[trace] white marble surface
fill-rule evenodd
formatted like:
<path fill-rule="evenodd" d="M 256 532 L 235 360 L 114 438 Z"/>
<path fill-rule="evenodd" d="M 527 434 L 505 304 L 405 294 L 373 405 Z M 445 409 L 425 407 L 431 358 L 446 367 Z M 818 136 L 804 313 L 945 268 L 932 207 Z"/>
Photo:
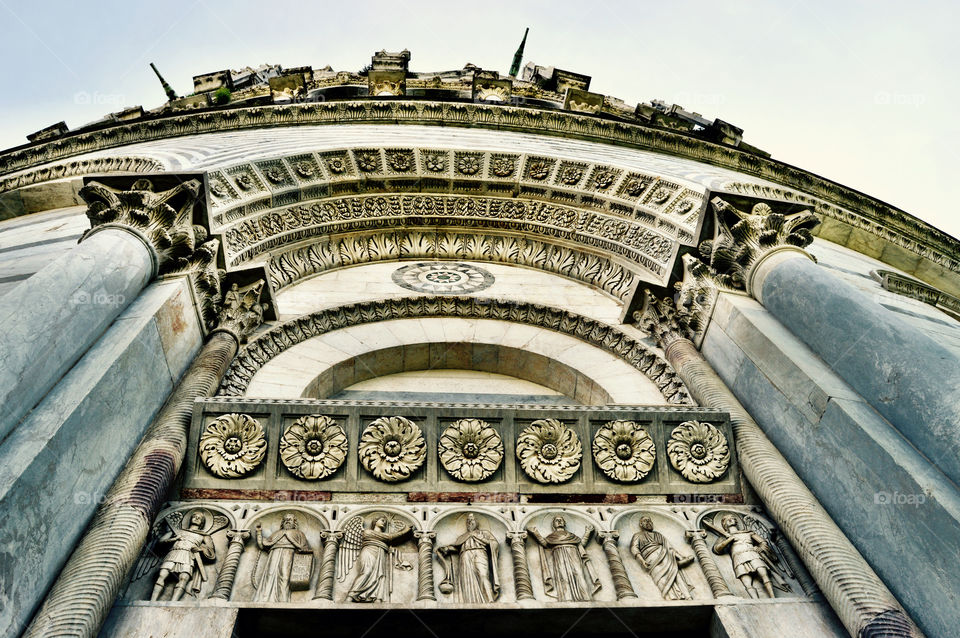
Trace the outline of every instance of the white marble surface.
<path fill-rule="evenodd" d="M 560 392 L 533 382 L 501 374 L 471 370 L 449 369 L 435 369 L 391 374 L 360 382 L 347 387 L 343 391 L 386 392 L 422 392 L 460 394 L 539 395 L 561 396 Z"/>

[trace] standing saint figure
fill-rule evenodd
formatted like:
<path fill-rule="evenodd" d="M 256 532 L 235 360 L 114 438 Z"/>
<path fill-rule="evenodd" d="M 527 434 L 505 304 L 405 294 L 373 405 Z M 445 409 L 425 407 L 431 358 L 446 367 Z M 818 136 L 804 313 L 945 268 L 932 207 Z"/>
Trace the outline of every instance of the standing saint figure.
<path fill-rule="evenodd" d="M 539 545 L 545 592 L 559 601 L 589 601 L 602 586 L 585 548 L 594 531 L 593 526 L 587 525 L 582 538 L 567 530 L 564 516 L 556 515 L 552 523 L 553 531 L 544 538 L 536 528 L 528 527 L 527 531 Z"/>
<path fill-rule="evenodd" d="M 306 554 L 312 551 L 304 533 L 298 529 L 298 521 L 292 513 L 285 513 L 279 529 L 267 538 L 263 538 L 262 525 L 258 522 L 255 528 L 255 538 L 258 549 L 267 553 L 267 559 L 258 577 L 257 570 L 260 559 L 259 553 L 252 575 L 255 592 L 253 599 L 256 602 L 290 602 L 291 575 L 295 554 Z"/>
<path fill-rule="evenodd" d="M 714 544 L 713 552 L 719 555 L 729 550 L 736 577 L 742 582 L 751 598 L 760 598 L 759 592 L 755 586 L 757 580 L 761 581 L 764 589 L 770 598 L 775 598 L 769 573 L 770 565 L 764 555 L 771 556 L 771 550 L 765 539 L 754 532 L 740 529 L 739 518 L 728 514 L 721 519 L 721 532 L 722 537 Z"/>
<path fill-rule="evenodd" d="M 346 522 L 344 539 L 340 550 L 343 562 L 340 563 L 341 578 L 356 564 L 357 572 L 347 595 L 348 599 L 354 602 L 381 602 L 389 599 L 392 589 L 392 575 L 395 558 L 395 546 L 407 541 L 412 535 L 412 528 L 408 525 L 403 525 L 395 532 L 388 532 L 388 519 L 381 515 L 374 520 L 369 529 L 364 529 L 362 520 L 358 515 Z M 413 567 L 406 562 L 398 563 L 398 568 L 409 570 Z"/>
<path fill-rule="evenodd" d="M 663 598 L 667 600 L 692 600 L 691 587 L 680 570 L 694 561 L 694 556 L 685 556 L 676 551 L 660 533 L 655 531 L 652 520 L 644 515 L 639 521 L 640 531 L 633 536 L 630 545 L 632 555 L 650 575 L 659 589 Z"/>
<path fill-rule="evenodd" d="M 167 524 L 168 532 L 156 540 L 158 544 L 170 543 L 171 547 L 165 555 L 160 565 L 159 573 L 152 592 L 151 601 L 158 601 L 169 576 L 173 574 L 177 578 L 170 601 L 177 601 L 181 599 L 190 583 L 189 594 L 194 595 L 200 592 L 202 582 L 207 580 L 203 561 L 214 561 L 216 550 L 210 534 L 217 530 L 207 529 L 207 517 L 202 510 L 192 510 L 186 522 L 182 518 L 182 513 L 178 512 L 180 517 L 171 516 L 164 519 Z"/>
<path fill-rule="evenodd" d="M 498 556 L 499 544 L 491 532 L 480 529 L 474 514 L 469 512 L 465 519 L 466 531 L 452 543 L 438 548 L 437 552 L 445 572 L 445 577 L 439 588 L 445 593 L 455 590 L 458 603 L 486 603 L 493 602 L 499 597 L 501 588 L 498 571 Z M 453 557 L 454 567 L 447 565 L 448 557 Z"/>

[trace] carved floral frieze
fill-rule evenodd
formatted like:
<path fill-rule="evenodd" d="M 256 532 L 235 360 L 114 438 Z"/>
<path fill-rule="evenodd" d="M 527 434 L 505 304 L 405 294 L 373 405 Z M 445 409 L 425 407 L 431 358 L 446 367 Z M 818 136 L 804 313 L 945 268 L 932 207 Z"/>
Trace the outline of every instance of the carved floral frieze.
<path fill-rule="evenodd" d="M 686 421 L 674 428 L 667 444 L 667 451 L 672 466 L 688 480 L 695 483 L 709 483 L 722 477 L 728 468 L 730 461 L 730 451 L 725 435 L 715 426 L 706 422 Z"/>
<path fill-rule="evenodd" d="M 369 424 L 361 435 L 359 443 L 359 453 L 361 464 L 378 479 L 387 482 L 395 482 L 407 479 L 422 466 L 426 457 L 426 444 L 421 430 L 413 421 L 401 416 L 379 418 Z"/>
<path fill-rule="evenodd" d="M 468 482 L 482 481 L 492 475 L 502 463 L 504 452 L 504 447 L 502 439 L 494 427 L 482 420 L 468 418 L 458 420 L 451 424 L 441 433 L 438 444 L 440 460 L 445 470 L 456 479 Z"/>
<path fill-rule="evenodd" d="M 341 466 L 346 458 L 348 447 L 347 437 L 343 427 L 330 417 L 321 415 L 306 415 L 293 422 L 284 432 L 280 440 L 279 450 L 281 459 L 285 467 L 296 476 L 309 480 L 318 480 L 334 474 Z"/>
<path fill-rule="evenodd" d="M 617 481 L 626 483 L 639 481 L 647 475 L 653 467 L 656 455 L 654 442 L 648 432 L 635 421 L 615 420 L 607 423 L 596 431 L 593 441 L 594 461 L 607 476 Z"/>
<path fill-rule="evenodd" d="M 201 434 L 199 441 L 199 451 L 201 459 L 210 472 L 222 478 L 238 478 L 250 473 L 261 464 L 266 454 L 267 445 L 263 428 L 257 419 L 245 414 L 228 414 L 219 417 L 207 426 Z"/>
<path fill-rule="evenodd" d="M 517 437 L 516 454 L 522 468 L 529 477 L 540 483 L 561 483 L 571 479 L 580 467 L 582 456 L 582 446 L 578 436 L 574 430 L 557 419 L 542 419 L 529 423 Z"/>

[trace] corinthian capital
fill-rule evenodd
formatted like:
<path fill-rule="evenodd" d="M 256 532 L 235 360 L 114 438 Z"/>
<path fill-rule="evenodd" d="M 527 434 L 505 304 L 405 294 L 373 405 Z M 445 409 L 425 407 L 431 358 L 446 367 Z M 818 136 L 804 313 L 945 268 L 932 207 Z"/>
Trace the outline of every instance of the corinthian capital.
<path fill-rule="evenodd" d="M 654 338 L 658 346 L 665 351 L 672 344 L 683 339 L 690 339 L 691 335 L 677 311 L 677 307 L 672 299 L 666 298 L 658 298 L 649 290 L 645 290 L 642 309 L 634 313 L 634 319 L 640 328 Z"/>
<path fill-rule="evenodd" d="M 200 188 L 200 182 L 194 179 L 183 182 L 172 188 L 158 193 L 154 191 L 152 183 L 146 179 L 139 179 L 127 190 L 118 190 L 97 182 L 90 182 L 78 192 L 88 206 L 87 214 L 92 226 L 81 239 L 104 228 L 119 227 L 134 233 L 150 247 L 156 261 L 157 275 L 188 267 L 190 259 L 197 247 L 207 240 L 207 234 L 204 228 L 193 224 L 193 210 Z"/>
<path fill-rule="evenodd" d="M 757 203 L 749 213 L 739 210 L 718 196 L 710 201 L 717 215 L 718 229 L 716 237 L 713 241 L 704 241 L 700 246 L 700 253 L 708 263 L 710 274 L 718 287 L 736 290 L 744 290 L 750 294 L 754 294 L 752 283 L 757 267 L 772 254 L 787 250 L 798 251 L 813 259 L 804 249 L 812 242 L 811 230 L 819 224 L 819 218 L 811 212 L 807 211 L 786 215 L 776 213 L 765 203 Z"/>
<path fill-rule="evenodd" d="M 263 314 L 269 304 L 260 303 L 260 299 L 265 283 L 262 279 L 244 287 L 240 287 L 235 282 L 223 296 L 223 304 L 218 315 L 218 323 L 216 331 L 228 332 L 234 335 L 240 343 L 245 343 L 247 339 L 263 321 Z"/>

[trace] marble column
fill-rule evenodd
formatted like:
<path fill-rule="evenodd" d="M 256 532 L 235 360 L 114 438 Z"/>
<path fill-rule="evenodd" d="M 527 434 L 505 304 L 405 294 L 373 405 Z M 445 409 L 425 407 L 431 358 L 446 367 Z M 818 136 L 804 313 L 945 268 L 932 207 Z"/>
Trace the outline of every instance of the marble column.
<path fill-rule="evenodd" d="M 706 532 L 699 530 L 686 531 L 686 538 L 691 543 L 698 562 L 707 580 L 714 598 L 729 597 L 733 595 L 714 560 L 705 542 Z"/>
<path fill-rule="evenodd" d="M 249 530 L 232 530 L 227 533 L 229 541 L 228 548 L 221 568 L 217 578 L 215 590 L 209 598 L 229 600 L 234 585 L 236 573 L 245 544 L 250 536 Z"/>
<path fill-rule="evenodd" d="M 239 346 L 262 321 L 264 306 L 259 300 L 264 284 L 262 280 L 236 292 L 228 298 L 219 314 L 219 326 L 212 334 L 162 408 L 95 513 L 85 534 L 76 547 L 23 636 L 27 638 L 39 638 L 54 635 L 81 638 L 96 638 L 126 576 L 135 563 L 150 532 L 151 527 L 180 469 L 186 453 L 188 433 L 195 399 L 211 395 L 217 388 Z"/>
<path fill-rule="evenodd" d="M 139 180 L 130 191 L 121 192 L 93 183 L 81 190 L 94 228 L 86 232 L 79 245 L 43 268 L 6 294 L 0 312 L 0 438 L 4 438 L 72 366 L 163 267 L 191 255 L 196 245 L 192 216 L 193 205 L 200 187 L 199 181 L 192 180 L 162 193 L 155 193 L 147 180 Z"/>
<path fill-rule="evenodd" d="M 418 586 L 418 591 L 417 600 L 436 600 L 434 585 L 433 562 L 433 545 L 436 537 L 436 533 L 432 531 L 425 531 L 415 530 L 414 535 L 418 542 L 418 572 L 417 576 Z"/>
<path fill-rule="evenodd" d="M 526 558 L 525 540 L 527 537 L 527 532 L 521 531 L 519 532 L 508 532 L 507 535 L 510 541 L 514 575 L 514 581 L 517 600 L 532 600 L 535 598 L 533 593 L 531 580 Z"/>
<path fill-rule="evenodd" d="M 641 327 L 656 339 L 671 366 L 679 375 L 698 404 L 729 412 L 741 469 L 775 521 L 797 552 L 851 636 L 885 635 L 890 637 L 915 638 L 924 635 L 891 593 L 735 396 L 688 338 L 689 330 L 678 321 L 678 312 L 672 301 L 655 299 L 648 291 L 643 309 L 637 314 Z"/>
<path fill-rule="evenodd" d="M 333 600 L 333 592 L 335 577 L 337 553 L 340 541 L 345 534 L 341 531 L 335 531 L 325 530 L 320 533 L 323 540 L 323 550 L 318 581 L 314 599 Z"/>
<path fill-rule="evenodd" d="M 628 576 L 620 555 L 618 545 L 619 533 L 616 531 L 600 532 L 601 544 L 607 559 L 608 565 L 610 570 L 618 600 L 637 597 Z"/>

